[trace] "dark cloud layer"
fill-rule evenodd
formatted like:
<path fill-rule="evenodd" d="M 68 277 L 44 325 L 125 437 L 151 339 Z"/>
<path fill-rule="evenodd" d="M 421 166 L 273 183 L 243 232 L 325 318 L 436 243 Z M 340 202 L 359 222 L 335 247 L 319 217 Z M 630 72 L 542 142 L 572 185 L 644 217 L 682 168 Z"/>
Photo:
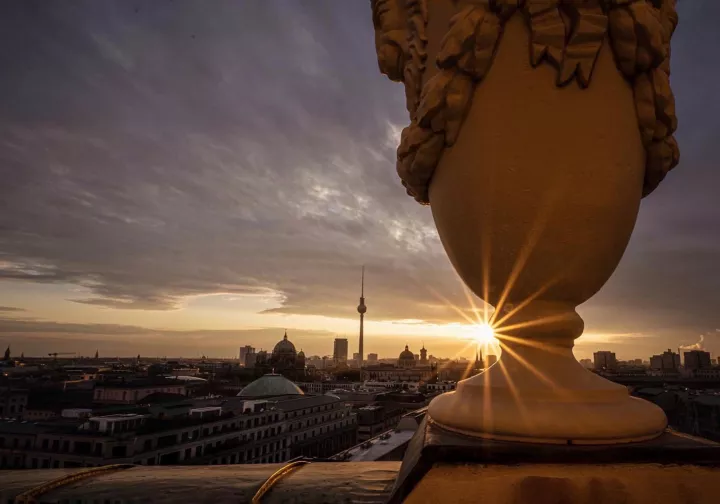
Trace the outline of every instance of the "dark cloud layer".
<path fill-rule="evenodd" d="M 373 318 L 457 320 L 441 299 L 467 304 L 433 228 L 430 213 L 405 196 L 393 170 L 397 129 L 407 122 L 402 90 L 377 72 L 369 7 L 367 0 L 157 1 L 83 1 L 71 2 L 2 2 L 0 15 L 0 273 L 6 281 L 65 282 L 89 287 L 93 295 L 75 301 L 118 308 L 171 309 L 185 296 L 217 292 L 277 294 L 282 301 L 280 312 L 352 316 L 360 263 L 366 263 Z M 680 3 L 681 20 L 673 49 L 673 80 L 680 120 L 681 165 L 643 205 L 635 236 L 615 277 L 587 309 L 589 326 L 706 331 L 717 326 L 720 210 L 716 203 L 720 102 L 717 98 L 720 1 L 696 0 Z"/>

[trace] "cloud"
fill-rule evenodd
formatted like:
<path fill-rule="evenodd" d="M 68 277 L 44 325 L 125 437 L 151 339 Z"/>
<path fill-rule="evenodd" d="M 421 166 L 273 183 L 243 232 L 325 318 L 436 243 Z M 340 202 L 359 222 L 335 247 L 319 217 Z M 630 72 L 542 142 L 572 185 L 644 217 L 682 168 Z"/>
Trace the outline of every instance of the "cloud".
<path fill-rule="evenodd" d="M 355 317 L 360 265 L 367 264 L 366 297 L 373 318 L 390 320 L 459 321 L 452 304 L 467 310 L 468 303 L 434 229 L 431 212 L 405 196 L 393 168 L 397 133 L 408 121 L 402 87 L 389 82 L 378 73 L 368 2 L 268 0 L 261 2 L 214 2 L 211 9 L 192 1 L 151 2 L 138 11 L 126 2 L 77 1 L 75 10 L 53 3 L 6 3 L 0 6 L 0 29 L 7 41 L 0 47 L 0 65 L 5 71 L 0 83 L 0 287 L 11 289 L 12 282 L 67 283 L 88 288 L 91 294 L 73 301 L 116 309 L 172 310 L 181 306 L 186 297 L 216 293 L 255 294 L 282 300 L 272 312 Z M 713 274 L 720 241 L 712 230 L 720 216 L 715 200 L 718 155 L 712 133 L 720 127 L 714 89 L 720 77 L 712 63 L 718 39 L 710 13 L 682 12 L 673 52 L 683 163 L 643 206 L 636 235 L 616 276 L 594 302 L 603 313 L 590 317 L 590 328 L 623 320 L 608 331 L 623 333 L 664 316 L 669 326 L 714 327 L 719 277 Z"/>
<path fill-rule="evenodd" d="M 25 311 L 24 309 L 15 307 L 5 306 L 0 306 L 0 312 L 18 312 Z"/>
<path fill-rule="evenodd" d="M 720 329 L 716 329 L 713 331 L 709 331 L 706 333 L 699 335 L 699 340 L 695 343 L 684 345 L 680 345 L 679 348 L 681 350 L 706 350 L 706 346 L 708 343 L 717 344 L 720 339 Z M 706 342 L 706 336 L 710 341 Z"/>

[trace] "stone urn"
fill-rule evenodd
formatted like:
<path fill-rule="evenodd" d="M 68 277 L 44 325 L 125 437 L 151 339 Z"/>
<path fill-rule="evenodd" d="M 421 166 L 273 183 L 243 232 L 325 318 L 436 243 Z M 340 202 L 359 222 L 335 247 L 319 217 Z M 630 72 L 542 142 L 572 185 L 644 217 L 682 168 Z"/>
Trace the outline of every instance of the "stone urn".
<path fill-rule="evenodd" d="M 670 39 L 677 23 L 674 0 L 373 0 L 372 5 L 380 70 L 394 80 L 404 82 L 411 122 L 402 135 L 397 167 L 407 193 L 423 204 L 429 204 L 442 243 L 457 273 L 475 294 L 496 308 L 490 321 L 502 348 L 502 359 L 485 372 L 458 383 L 457 390 L 434 398 L 429 407 L 429 419 L 442 428 L 474 436 L 517 441 L 571 444 L 625 443 L 649 439 L 662 434 L 667 422 L 663 411 L 651 403 L 629 396 L 627 389 L 584 369 L 572 356 L 573 341 L 583 333 L 583 322 L 575 310 L 603 286 L 617 266 L 632 234 L 642 196 L 648 195 L 678 162 L 679 154 L 673 135 L 677 125 L 669 77 Z"/>

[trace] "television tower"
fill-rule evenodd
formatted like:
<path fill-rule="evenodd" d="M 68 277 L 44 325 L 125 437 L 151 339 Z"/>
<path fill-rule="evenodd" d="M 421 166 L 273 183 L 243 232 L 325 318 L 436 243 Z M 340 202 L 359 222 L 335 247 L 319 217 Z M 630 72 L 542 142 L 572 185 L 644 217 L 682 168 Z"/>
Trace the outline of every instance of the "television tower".
<path fill-rule="evenodd" d="M 364 315 L 368 309 L 365 304 L 364 291 L 364 266 L 362 267 L 361 286 L 361 294 L 359 304 L 357 310 L 360 316 L 359 346 L 359 355 L 360 353 L 359 366 L 362 370 L 362 364 L 364 360 L 363 345 L 364 319 Z"/>

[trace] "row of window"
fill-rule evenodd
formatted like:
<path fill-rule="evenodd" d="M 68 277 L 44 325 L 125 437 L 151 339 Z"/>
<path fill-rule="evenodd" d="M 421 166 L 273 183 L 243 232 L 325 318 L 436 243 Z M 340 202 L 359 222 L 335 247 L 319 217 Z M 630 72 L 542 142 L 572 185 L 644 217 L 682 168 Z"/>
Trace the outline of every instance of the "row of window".
<path fill-rule="evenodd" d="M 18 413 L 22 413 L 25 408 L 25 404 L 20 404 L 16 405 L 14 404 L 10 404 L 7 409 L 7 413 L 5 410 L 6 408 L 0 404 L 0 418 L 7 414 L 12 415 Z"/>
<path fill-rule="evenodd" d="M 328 411 L 336 408 L 342 406 L 342 403 L 334 403 L 325 405 L 289 412 L 287 416 L 290 418 L 294 418 L 298 416 L 302 416 L 313 413 L 323 411 Z"/>
<path fill-rule="evenodd" d="M 350 424 L 350 420 L 346 420 L 344 421 L 332 424 L 331 426 L 321 427 L 316 431 L 315 429 L 309 432 L 305 432 L 301 435 L 299 434 L 294 436 L 293 439 L 294 442 L 303 441 L 307 440 L 309 434 L 311 439 L 317 435 L 319 435 L 340 429 Z"/>
<path fill-rule="evenodd" d="M 297 422 L 289 424 L 289 431 L 297 430 L 321 423 L 325 423 L 327 421 L 336 420 L 345 417 L 345 412 L 337 412 L 333 414 L 323 415 L 322 416 L 309 419 L 303 422 Z"/>

